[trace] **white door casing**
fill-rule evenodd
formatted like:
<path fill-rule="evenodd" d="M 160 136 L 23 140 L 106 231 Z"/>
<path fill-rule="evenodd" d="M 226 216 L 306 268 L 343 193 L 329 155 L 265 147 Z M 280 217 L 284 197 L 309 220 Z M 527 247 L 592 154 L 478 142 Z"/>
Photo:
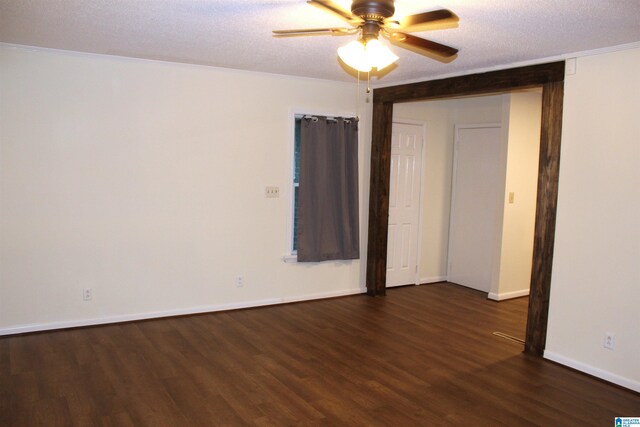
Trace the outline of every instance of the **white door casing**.
<path fill-rule="evenodd" d="M 500 125 L 470 125 L 457 126 L 454 144 L 454 157 L 448 257 L 448 281 L 485 292 L 490 292 L 494 243 L 496 228 L 499 186 L 500 182 L 500 169 L 501 130 Z"/>
<path fill-rule="evenodd" d="M 386 286 L 390 287 L 411 284 L 418 284 L 418 255 L 421 181 L 422 177 L 422 155 L 424 126 L 420 125 L 394 122 L 392 129 L 391 169 L 389 199 L 389 219 Z"/>

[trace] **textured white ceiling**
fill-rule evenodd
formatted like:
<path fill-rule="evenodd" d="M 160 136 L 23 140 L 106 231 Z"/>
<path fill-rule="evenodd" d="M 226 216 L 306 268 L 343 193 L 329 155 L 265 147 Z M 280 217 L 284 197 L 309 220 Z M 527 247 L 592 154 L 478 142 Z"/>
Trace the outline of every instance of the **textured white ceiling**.
<path fill-rule="evenodd" d="M 353 77 L 339 65 L 336 53 L 338 47 L 351 41 L 356 36 L 319 36 L 278 39 L 272 37 L 271 30 L 279 29 L 346 26 L 342 20 L 300 0 L 0 0 L 0 42 L 103 54 L 200 64 L 230 68 L 353 82 Z M 396 16 L 444 8 L 453 10 L 460 17 L 459 28 L 412 33 L 460 49 L 459 55 L 452 63 L 444 64 L 396 46 L 390 46 L 400 58 L 397 67 L 372 83 L 385 84 L 467 72 L 640 41 L 640 0 L 396 0 Z"/>

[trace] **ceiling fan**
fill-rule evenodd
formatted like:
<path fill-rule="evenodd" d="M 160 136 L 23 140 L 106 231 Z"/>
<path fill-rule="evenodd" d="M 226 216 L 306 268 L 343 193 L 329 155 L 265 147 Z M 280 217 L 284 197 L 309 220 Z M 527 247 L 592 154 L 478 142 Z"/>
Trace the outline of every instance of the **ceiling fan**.
<path fill-rule="evenodd" d="M 459 18 L 452 12 L 446 9 L 441 9 L 408 16 L 399 21 L 393 19 L 395 8 L 393 0 L 353 0 L 350 13 L 335 3 L 329 0 L 310 0 L 306 2 L 337 15 L 352 26 L 348 27 L 278 30 L 273 31 L 274 37 L 288 37 L 318 35 L 350 35 L 359 34 L 358 40 L 338 49 L 339 56 L 348 65 L 358 70 L 368 72 L 373 68 L 382 69 L 399 59 L 387 47 L 382 45 L 377 39 L 380 34 L 392 43 L 444 62 L 450 61 L 457 53 L 458 49 L 405 33 L 425 29 L 427 25 L 456 24 Z"/>

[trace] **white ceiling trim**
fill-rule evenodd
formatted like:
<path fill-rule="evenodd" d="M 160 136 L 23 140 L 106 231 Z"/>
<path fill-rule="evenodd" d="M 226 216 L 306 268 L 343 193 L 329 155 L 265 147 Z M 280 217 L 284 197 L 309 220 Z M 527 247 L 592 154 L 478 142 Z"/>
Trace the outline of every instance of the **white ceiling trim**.
<path fill-rule="evenodd" d="M 640 41 L 638 42 L 628 43 L 615 46 L 570 53 L 527 61 L 516 62 L 493 67 L 473 69 L 463 73 L 453 73 L 437 75 L 386 84 L 371 85 L 372 88 L 381 88 L 429 81 L 482 73 L 509 69 L 553 62 L 564 61 L 574 58 L 579 58 L 633 49 L 640 48 Z"/>
<path fill-rule="evenodd" d="M 348 82 L 316 78 L 264 72 L 230 68 L 184 62 L 176 62 L 163 60 L 94 53 L 16 44 L 0 42 L 0 47 L 37 52 L 49 52 L 78 57 L 94 57 L 107 59 L 112 58 L 125 61 L 157 63 L 168 65 L 201 68 L 230 73 L 240 73 L 250 75 L 263 75 L 272 76 L 277 78 L 327 82 L 344 85 L 350 87 L 356 86 L 358 81 Z M 640 41 L 619 45 L 547 57 L 529 61 L 516 62 L 493 67 L 479 68 L 460 73 L 451 73 L 428 76 L 384 84 L 371 82 L 370 86 L 372 89 L 390 87 L 427 81 L 437 80 L 508 69 L 535 65 L 603 54 L 633 49 L 640 48 Z M 360 84 L 366 84 L 366 80 L 361 80 Z"/>
<path fill-rule="evenodd" d="M 124 61 L 155 63 L 174 66 L 182 66 L 188 68 L 197 68 L 213 70 L 229 73 L 238 73 L 250 75 L 261 75 L 290 80 L 291 79 L 312 81 L 330 83 L 352 87 L 357 85 L 357 81 L 349 82 L 318 78 L 258 71 L 221 67 L 203 64 L 198 64 L 187 62 L 177 62 L 165 60 L 124 56 L 109 54 L 75 51 L 69 50 L 16 44 L 12 43 L 0 42 L 0 47 L 21 50 L 31 52 L 47 52 L 74 57 L 99 58 L 107 60 L 112 58 L 113 59 Z"/>

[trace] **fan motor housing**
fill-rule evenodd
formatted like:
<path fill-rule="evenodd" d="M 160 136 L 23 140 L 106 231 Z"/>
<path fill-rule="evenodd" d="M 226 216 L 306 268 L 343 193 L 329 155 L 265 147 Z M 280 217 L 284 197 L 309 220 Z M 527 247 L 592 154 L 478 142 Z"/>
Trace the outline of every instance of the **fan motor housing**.
<path fill-rule="evenodd" d="M 381 20 L 393 16 L 395 11 L 394 0 L 388 0 L 373 1 L 369 0 L 354 0 L 352 3 L 351 10 L 353 14 L 367 20 Z"/>

